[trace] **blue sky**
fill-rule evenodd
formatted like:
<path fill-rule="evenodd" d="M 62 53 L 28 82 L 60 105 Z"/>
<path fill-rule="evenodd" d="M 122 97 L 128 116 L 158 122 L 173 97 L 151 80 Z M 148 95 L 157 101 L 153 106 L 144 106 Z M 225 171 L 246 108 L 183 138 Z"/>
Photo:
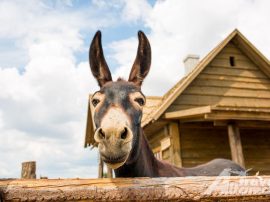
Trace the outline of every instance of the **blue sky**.
<path fill-rule="evenodd" d="M 37 174 L 51 178 L 62 177 L 97 177 L 97 151 L 83 148 L 86 118 L 88 95 L 98 89 L 96 82 L 90 73 L 88 62 L 88 50 L 91 39 L 97 30 L 101 30 L 104 51 L 114 79 L 120 76 L 127 78 L 136 53 L 137 43 L 137 31 L 142 30 L 148 35 L 152 48 L 152 66 L 149 74 L 143 86 L 143 92 L 147 95 L 163 95 L 176 82 L 184 76 L 183 58 L 188 54 L 197 54 L 203 57 L 236 27 L 268 58 L 270 58 L 270 14 L 269 10 L 270 4 L 269 0 L 206 0 L 202 1 L 194 0 L 162 0 L 158 1 L 136 0 L 132 1 L 124 0 L 94 0 L 90 1 L 74 0 L 31 0 L 27 1 L 11 0 L 1 0 L 0 5 L 0 142 L 0 177 L 20 177 L 21 161 L 37 160 Z"/>

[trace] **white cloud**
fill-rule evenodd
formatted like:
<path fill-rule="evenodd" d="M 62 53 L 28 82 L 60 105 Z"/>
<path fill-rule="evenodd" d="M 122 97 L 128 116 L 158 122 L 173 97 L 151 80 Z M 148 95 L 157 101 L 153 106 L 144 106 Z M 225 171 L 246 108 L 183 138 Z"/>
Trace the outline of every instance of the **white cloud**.
<path fill-rule="evenodd" d="M 129 73 L 132 65 L 135 59 L 137 50 L 137 42 L 138 44 L 137 38 L 133 37 L 131 38 L 111 43 L 109 47 L 112 50 L 113 54 L 109 56 L 113 58 L 118 62 L 119 66 L 113 73 L 113 79 L 115 80 L 119 77 L 123 78 L 128 79 Z"/>
<path fill-rule="evenodd" d="M 97 172 L 96 163 L 97 159 L 96 152 L 90 152 L 83 148 L 86 119 L 87 101 L 87 96 L 89 92 L 94 91 L 96 86 L 94 79 L 90 77 L 89 68 L 86 63 L 82 63 L 77 66 L 75 66 L 71 59 L 58 57 L 59 58 L 45 58 L 37 56 L 31 57 L 29 64 L 26 68 L 25 73 L 19 74 L 17 69 L 13 68 L 9 69 L 1 69 L 0 74 L 1 88 L 5 89 L 1 92 L 0 101 L 1 116 L 0 125 L 0 135 L 1 143 L 0 154 L 2 161 L 7 163 L 1 168 L 0 175 L 8 177 L 18 177 L 21 161 L 36 160 L 38 164 L 38 172 L 42 172 L 43 175 L 49 175 L 49 177 L 75 177 L 74 169 L 89 169 L 87 173 L 81 173 L 80 177 L 93 177 Z M 62 175 L 56 175 L 60 170 L 63 172 Z M 49 168 L 50 166 L 55 169 L 49 170 L 42 167 Z M 88 162 L 85 166 L 83 160 Z M 96 169 L 89 170 L 95 166 Z"/>
<path fill-rule="evenodd" d="M 109 1 L 103 0 L 94 0 L 91 2 L 99 8 L 107 10 L 107 11 L 116 12 L 118 13 L 117 17 L 119 18 L 118 21 L 118 25 L 121 23 L 136 23 L 141 20 L 143 20 L 148 17 L 149 13 L 151 10 L 151 5 L 145 0 L 137 0 L 133 1 L 127 0 L 113 0 Z"/>
<path fill-rule="evenodd" d="M 270 30 L 268 23 L 270 19 L 270 15 L 267 9 L 270 6 L 269 1 L 248 1 L 240 0 L 236 1 L 232 0 L 216 1 L 211 0 L 203 1 L 185 0 L 187 1 L 169 0 L 167 1 L 157 1 L 154 6 L 143 19 L 143 23 L 150 31 L 149 38 L 152 48 L 152 67 L 148 76 L 144 84 L 143 89 L 146 95 L 162 95 L 184 75 L 184 69 L 182 61 L 187 54 L 199 54 L 201 58 L 205 55 L 235 28 L 238 28 L 269 58 L 270 48 L 270 42 L 269 38 Z M 115 71 L 115 77 L 120 76 L 127 76 L 135 57 L 137 45 L 133 37 L 131 38 L 118 41 L 111 44 L 113 52 L 112 56 L 120 64 L 119 68 Z"/>
<path fill-rule="evenodd" d="M 125 0 L 124 3 L 124 5 L 122 13 L 122 18 L 127 21 L 131 21 L 133 22 L 138 20 L 142 20 L 148 17 L 150 10 L 151 12 L 151 7 L 148 3 L 147 1 L 143 0 L 139 0 L 133 1 Z"/>
<path fill-rule="evenodd" d="M 82 23 L 90 24 L 90 28 L 104 25 L 94 18 L 86 23 L 89 15 L 84 15 L 74 12 L 59 12 L 48 7 L 42 2 L 2 1 L 0 5 L 0 20 L 1 24 L 0 31 L 0 40 L 11 40 L 19 45 L 28 56 L 26 64 L 22 70 L 17 67 L 4 68 L 0 66 L 0 137 L 1 141 L 0 154 L 1 161 L 0 172 L 0 177 L 20 177 L 21 161 L 37 160 L 38 175 L 53 177 L 95 177 L 97 173 L 97 153 L 83 148 L 87 109 L 88 93 L 95 91 L 97 87 L 96 82 L 90 74 L 88 62 L 76 63 L 75 53 L 84 49 L 84 42 L 80 33 L 86 27 Z"/>

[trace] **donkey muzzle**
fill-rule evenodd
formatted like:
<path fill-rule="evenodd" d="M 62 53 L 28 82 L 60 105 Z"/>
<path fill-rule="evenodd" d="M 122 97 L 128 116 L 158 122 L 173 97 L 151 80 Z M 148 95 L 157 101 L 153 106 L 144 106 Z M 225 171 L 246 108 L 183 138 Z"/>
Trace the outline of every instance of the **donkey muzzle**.
<path fill-rule="evenodd" d="M 119 127 L 119 125 L 116 129 L 116 127 L 105 127 L 103 128 L 101 127 L 97 129 L 94 136 L 95 140 L 98 144 L 99 151 L 102 159 L 107 165 L 113 169 L 119 168 L 121 166 L 125 163 L 129 156 L 129 154 L 132 148 L 132 144 L 133 134 L 130 128 L 125 126 L 123 127 Z"/>

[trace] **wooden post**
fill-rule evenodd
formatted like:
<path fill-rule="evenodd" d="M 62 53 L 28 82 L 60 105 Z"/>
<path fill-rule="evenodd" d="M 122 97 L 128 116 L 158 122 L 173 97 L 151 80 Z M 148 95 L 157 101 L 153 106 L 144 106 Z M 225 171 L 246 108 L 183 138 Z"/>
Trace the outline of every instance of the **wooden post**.
<path fill-rule="evenodd" d="M 160 146 L 161 156 L 162 160 L 166 160 L 170 162 L 170 163 L 174 163 L 173 160 L 173 154 L 171 148 L 172 148 L 171 145 L 171 140 L 169 136 L 168 136 L 164 138 L 160 141 Z"/>
<path fill-rule="evenodd" d="M 242 147 L 240 135 L 239 129 L 237 125 L 233 123 L 229 123 L 228 126 L 228 133 L 230 146 L 231 152 L 232 160 L 237 163 L 243 167 L 245 167 L 244 160 L 243 152 Z"/>
<path fill-rule="evenodd" d="M 180 142 L 179 124 L 175 122 L 171 122 L 170 124 L 169 122 L 168 129 L 171 140 L 171 144 L 173 156 L 173 163 L 177 166 L 182 167 L 181 149 Z"/>
<path fill-rule="evenodd" d="M 107 178 L 113 178 L 112 171 L 112 169 L 111 168 L 107 166 Z"/>
<path fill-rule="evenodd" d="M 103 178 L 103 159 L 102 161 L 101 157 L 99 157 L 99 167 L 98 174 L 98 178 Z"/>
<path fill-rule="evenodd" d="M 22 163 L 21 178 L 24 179 L 36 179 L 36 163 L 35 161 L 32 161 L 28 162 L 24 162 Z"/>

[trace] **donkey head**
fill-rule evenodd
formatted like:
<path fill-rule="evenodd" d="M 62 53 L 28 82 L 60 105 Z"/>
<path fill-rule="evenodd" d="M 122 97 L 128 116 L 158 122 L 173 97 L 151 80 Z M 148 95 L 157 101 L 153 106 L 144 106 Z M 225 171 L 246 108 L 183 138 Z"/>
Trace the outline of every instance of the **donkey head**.
<path fill-rule="evenodd" d="M 90 46 L 89 57 L 91 70 L 93 75 L 96 79 L 100 87 L 100 90 L 94 93 L 91 99 L 91 103 L 94 108 L 94 121 L 96 126 L 96 130 L 94 136 L 95 140 L 98 144 L 100 155 L 103 161 L 110 167 L 114 169 L 118 168 L 125 163 L 128 164 L 132 157 L 136 154 L 136 150 L 139 142 L 139 136 L 141 128 L 142 108 L 145 103 L 145 97 L 141 91 L 141 86 L 144 79 L 147 75 L 149 71 L 151 62 L 151 50 L 149 42 L 147 38 L 143 32 L 139 31 L 138 34 L 139 43 L 136 58 L 131 70 L 128 81 L 119 78 L 117 81 L 112 81 L 111 74 L 104 57 L 101 42 L 101 33 L 99 30 L 95 35 Z"/>

